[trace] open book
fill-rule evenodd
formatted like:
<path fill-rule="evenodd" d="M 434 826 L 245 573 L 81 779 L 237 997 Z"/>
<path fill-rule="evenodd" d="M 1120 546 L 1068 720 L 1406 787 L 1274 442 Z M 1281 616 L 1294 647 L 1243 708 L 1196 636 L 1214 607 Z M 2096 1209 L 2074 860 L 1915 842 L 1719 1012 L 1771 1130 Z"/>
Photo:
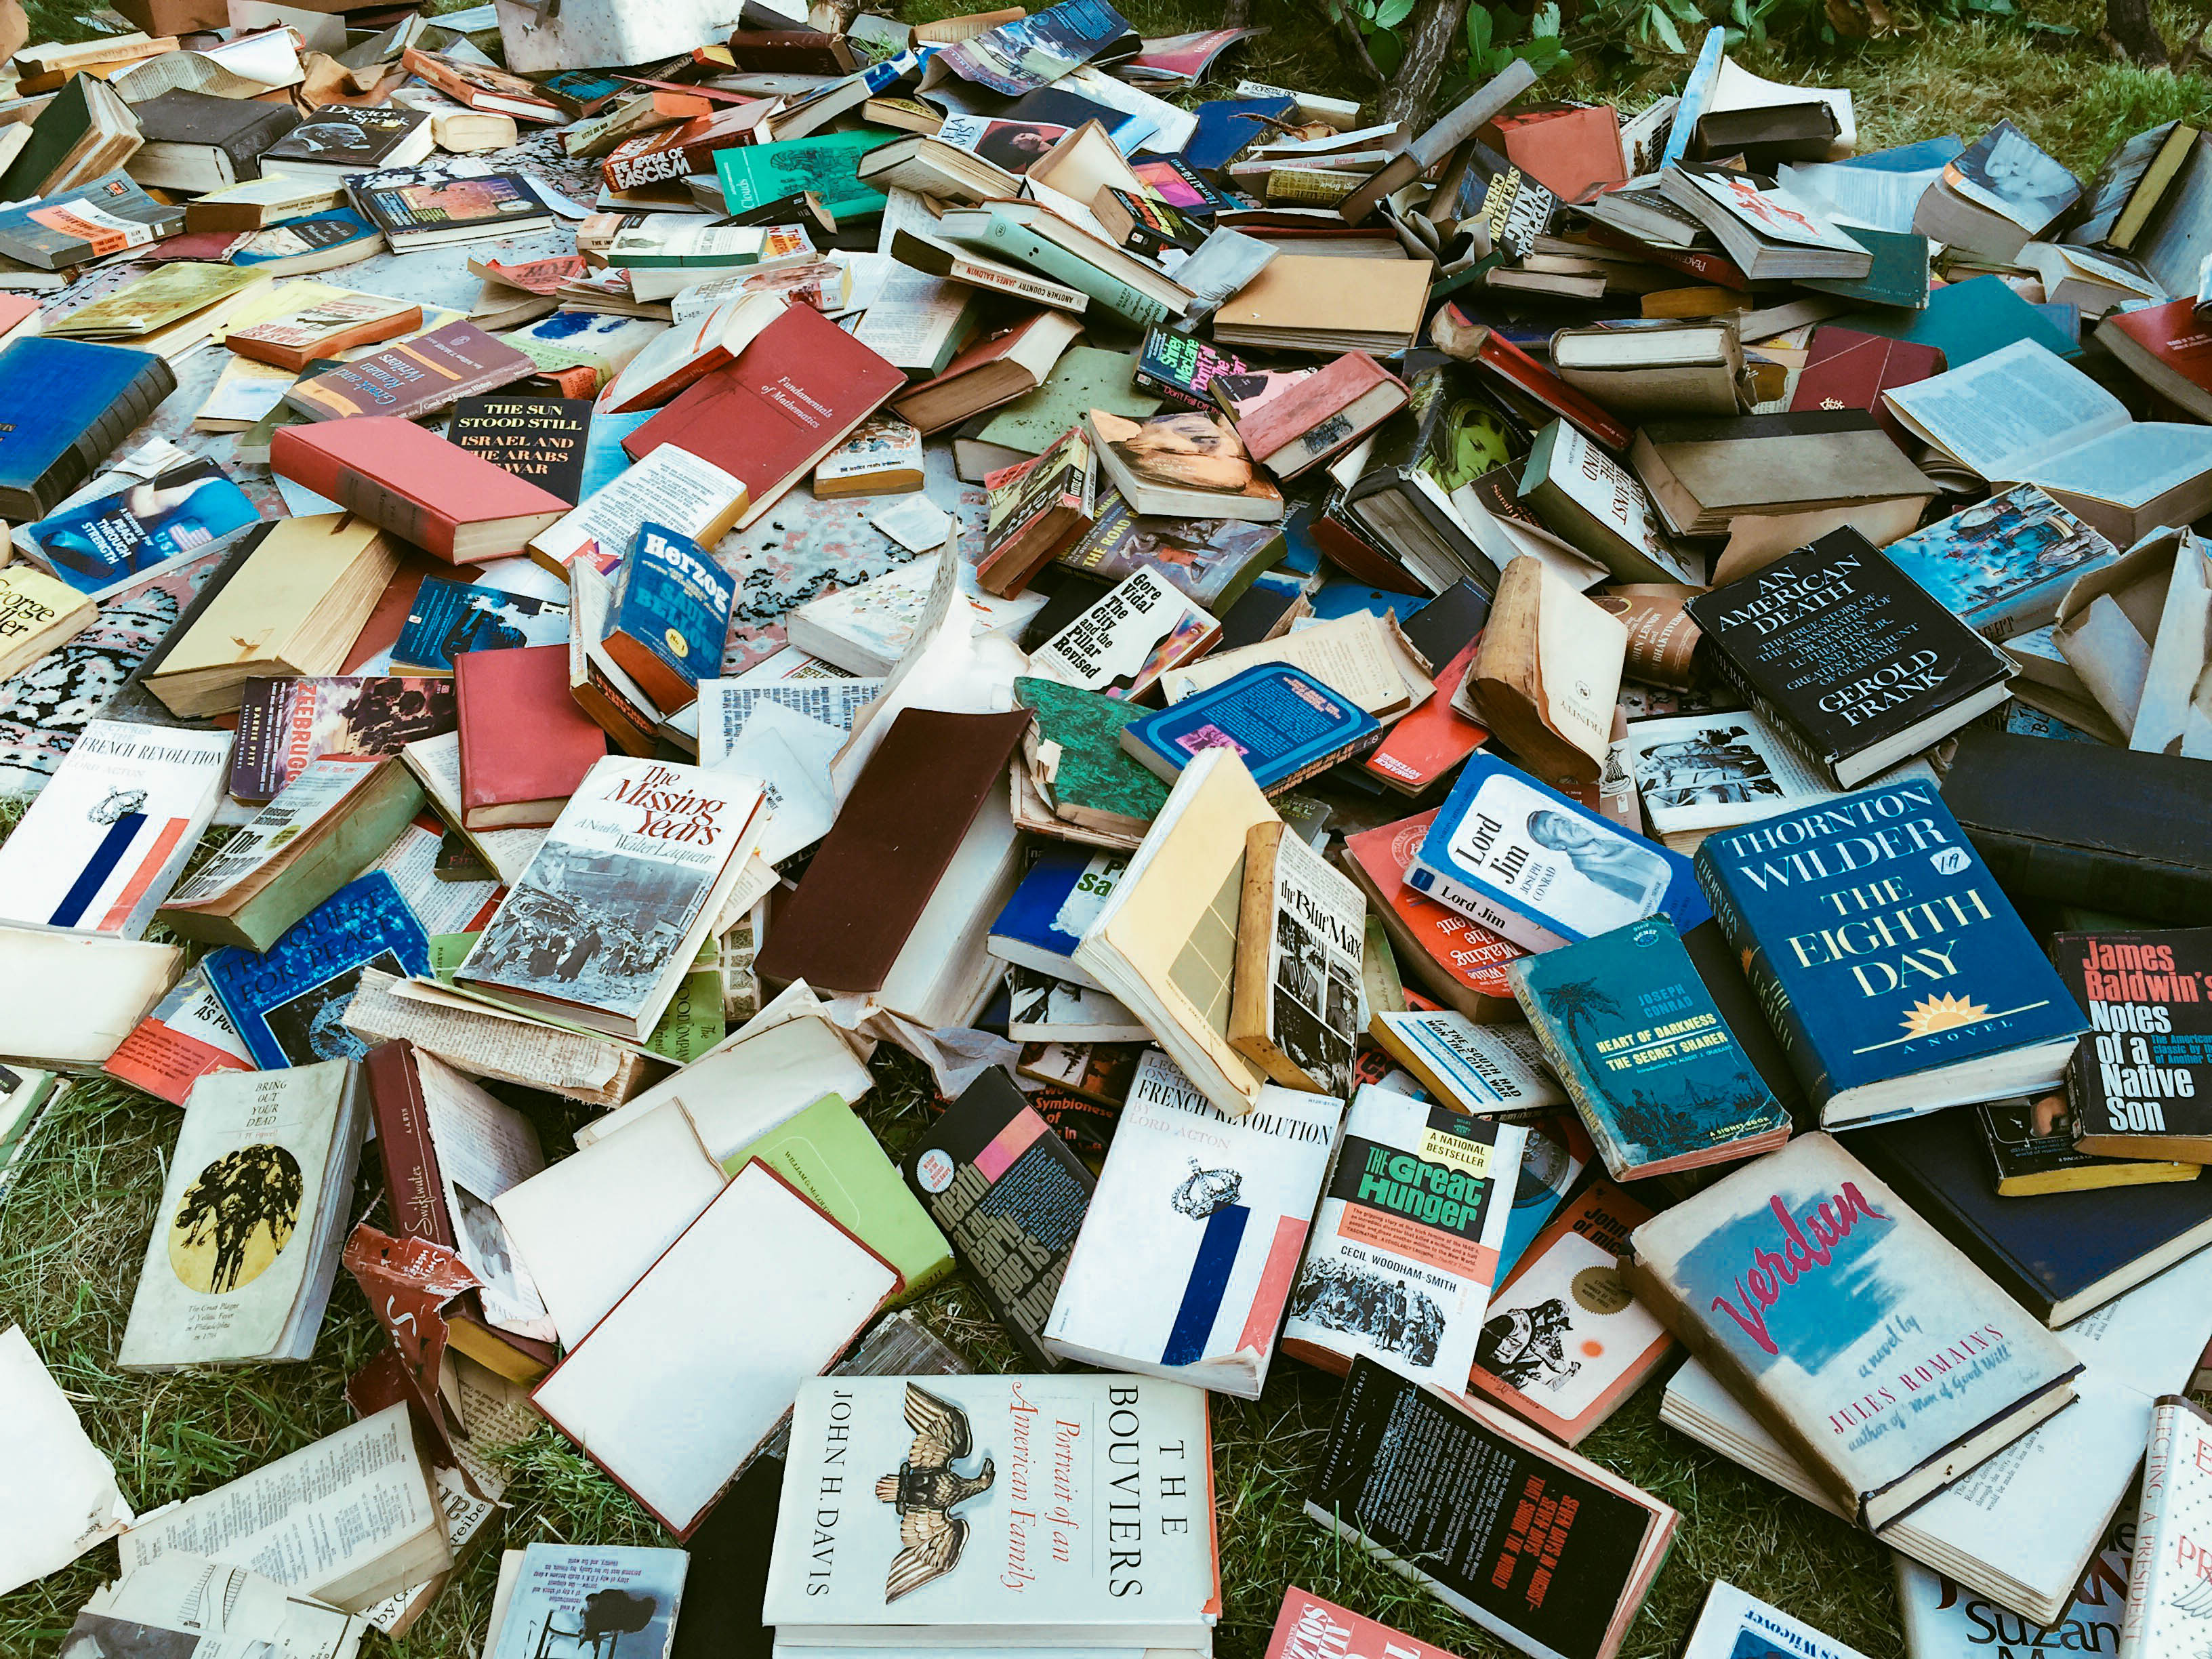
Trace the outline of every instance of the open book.
<path fill-rule="evenodd" d="M 2020 341 L 1944 374 L 1884 392 L 1885 402 L 1909 428 L 1994 485 L 2033 483 L 2116 543 L 2124 547 L 2159 524 L 2187 524 L 2212 508 L 2212 426 L 2132 421 L 2122 404 L 2084 374 L 2033 342 Z"/>

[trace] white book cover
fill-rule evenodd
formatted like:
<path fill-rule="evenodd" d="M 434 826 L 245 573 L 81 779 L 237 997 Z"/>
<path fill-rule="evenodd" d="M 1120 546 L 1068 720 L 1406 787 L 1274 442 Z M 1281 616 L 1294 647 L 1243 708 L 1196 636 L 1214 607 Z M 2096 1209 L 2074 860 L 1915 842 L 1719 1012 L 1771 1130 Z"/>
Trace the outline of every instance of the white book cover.
<path fill-rule="evenodd" d="M 687 765 L 611 756 L 592 765 L 526 869 L 455 972 L 459 981 L 563 1004 L 586 1023 L 638 1038 L 653 1030 L 755 838 L 751 824 L 763 796 L 757 781 Z"/>
<path fill-rule="evenodd" d="M 1465 1393 L 1494 1284 L 1528 1133 L 1524 1127 L 1460 1114 L 1370 1084 L 1358 1090 L 1346 1115 L 1342 1149 L 1316 1218 L 1312 1241 L 1297 1275 L 1283 1336 L 1293 1352 L 1343 1370 L 1362 1354 L 1402 1376 L 1455 1394 Z"/>
<path fill-rule="evenodd" d="M 1723 1580 L 1714 1581 L 1684 1652 L 1681 1659 L 1865 1659 L 1858 1651 Z"/>
<path fill-rule="evenodd" d="M 1152 1050 L 1141 1061 L 1042 1336 L 1053 1352 L 1103 1366 L 1170 1376 L 1243 1398 L 1258 1398 L 1275 1350 L 1277 1333 L 1345 1115 L 1341 1100 L 1266 1085 L 1253 1111 L 1232 1120 L 1213 1107 L 1162 1052 Z"/>
<path fill-rule="evenodd" d="M 808 1382 L 799 1389 L 763 1616 L 783 1644 L 916 1649 L 972 1641 L 989 1646 L 1209 1647 L 1220 1606 L 1206 1394 L 1187 1384 L 1131 1376 L 995 1374 L 919 1377 L 832 1376 Z"/>
<path fill-rule="evenodd" d="M 688 1534 L 779 1424 L 803 1382 L 823 1372 L 901 1284 L 898 1271 L 831 1220 L 764 1163 L 750 1163 L 533 1393 L 534 1404 L 680 1540 Z"/>
<path fill-rule="evenodd" d="M 2160 1396 L 2153 1412 L 2138 1505 L 2138 1524 L 2118 1650 L 2120 1659 L 2199 1659 L 2212 1632 L 2212 1415 L 2183 1395 Z"/>
<path fill-rule="evenodd" d="M 52 1378 L 21 1328 L 12 1326 L 0 1334 L 0 1594 L 5 1594 L 63 1568 L 119 1531 L 134 1519 L 109 1460 L 88 1438 L 70 1400 Z"/>
<path fill-rule="evenodd" d="M 0 849 L 0 920 L 137 939 L 175 884 L 222 797 L 234 734 L 93 720 L 82 732 Z"/>
<path fill-rule="evenodd" d="M 2131 1504 L 2114 1518 L 2075 1589 L 2073 1600 L 2060 1621 L 2048 1629 L 1989 1596 L 1899 1553 L 1893 1557 L 1907 1651 L 1912 1659 L 1999 1659 L 2038 1650 L 2108 1656 L 2118 1652 L 2137 1527 Z"/>
<path fill-rule="evenodd" d="M 1805 763 L 1765 720 L 1747 708 L 1714 714 L 1683 716 L 1632 723 L 1626 740 L 1628 757 L 1654 836 L 1733 827 L 1836 798 L 1841 793 Z M 1908 776 L 1936 777 L 1925 759 L 1915 758 L 1864 785 L 1875 788 Z"/>
<path fill-rule="evenodd" d="M 367 1115 L 353 1061 L 336 1060 L 277 1071 L 211 1073 L 196 1084 L 187 1103 L 117 1362 L 128 1370 L 305 1358 L 333 1283 Z"/>
<path fill-rule="evenodd" d="M 604 574 L 611 571 L 629 551 L 641 524 L 648 519 L 683 535 L 696 538 L 726 514 L 746 494 L 744 483 L 720 468 L 672 445 L 662 444 L 591 495 L 530 542 L 531 550 L 562 568 L 579 558 L 590 560 Z"/>
<path fill-rule="evenodd" d="M 1554 484 L 1628 547 L 1638 550 L 1680 581 L 1699 586 L 1703 571 L 1693 568 L 1668 544 L 1650 500 L 1638 476 L 1570 422 L 1560 422 L 1545 481 Z M 1562 573 L 1571 586 L 1585 586 Z"/>
<path fill-rule="evenodd" d="M 1469 1114 L 1528 1110 L 1567 1103 L 1566 1096 L 1529 1028 L 1523 1023 L 1479 1024 L 1449 1009 L 1376 1013 L 1375 1022 L 1389 1034 L 1391 1048 L 1409 1055 L 1452 1097 L 1448 1103 Z"/>

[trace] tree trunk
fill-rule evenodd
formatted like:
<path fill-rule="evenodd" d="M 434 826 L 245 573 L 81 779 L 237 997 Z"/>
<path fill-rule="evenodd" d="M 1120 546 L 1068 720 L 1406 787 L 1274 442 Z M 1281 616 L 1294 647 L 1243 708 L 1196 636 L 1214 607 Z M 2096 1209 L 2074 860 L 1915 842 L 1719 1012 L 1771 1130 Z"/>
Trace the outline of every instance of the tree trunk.
<path fill-rule="evenodd" d="M 2170 61 L 2168 51 L 2151 16 L 2148 0 L 2106 0 L 2105 34 L 2140 67 L 2149 68 L 2166 66 Z"/>
<path fill-rule="evenodd" d="M 1462 38 L 1468 0 L 1422 0 L 1400 31 L 1406 46 L 1400 65 L 1383 89 L 1379 102 L 1383 121 L 1403 121 L 1413 133 L 1425 128 L 1433 118 L 1435 96 L 1451 51 Z M 2129 3 L 2131 0 L 2109 0 L 2113 5 Z"/>

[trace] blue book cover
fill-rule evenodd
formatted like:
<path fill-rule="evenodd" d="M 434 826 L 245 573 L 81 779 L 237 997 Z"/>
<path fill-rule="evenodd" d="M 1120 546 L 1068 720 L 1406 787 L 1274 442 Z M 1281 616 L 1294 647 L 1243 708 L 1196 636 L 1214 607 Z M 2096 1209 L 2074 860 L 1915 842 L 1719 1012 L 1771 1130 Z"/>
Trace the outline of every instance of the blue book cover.
<path fill-rule="evenodd" d="M 1429 602 L 1429 596 L 1397 592 L 1345 580 L 1325 580 L 1310 595 L 1311 614 L 1319 620 L 1334 620 L 1363 611 L 1380 617 L 1387 611 L 1394 613 L 1401 626 Z"/>
<path fill-rule="evenodd" d="M 660 667 L 656 681 L 695 688 L 701 677 L 719 672 L 736 588 L 736 580 L 705 555 L 690 538 L 650 520 L 641 523 L 634 544 L 616 574 L 609 602 L 609 636 L 622 635 Z M 626 658 L 617 656 L 649 692 L 666 706 L 658 684 L 648 682 Z"/>
<path fill-rule="evenodd" d="M 1841 327 L 1936 347 L 1943 351 L 1948 367 L 1954 370 L 2021 339 L 2033 340 L 2060 356 L 2070 358 L 2079 354 L 2078 335 L 2055 325 L 2045 309 L 2028 302 L 1994 273 L 1933 289 L 1924 309 L 1901 311 L 1887 307 L 1851 313 L 1833 319 Z"/>
<path fill-rule="evenodd" d="M 262 522 L 252 500 L 212 460 L 198 459 L 116 492 L 53 514 L 27 526 L 24 532 L 44 552 L 54 575 L 84 593 L 101 593 L 227 535 Z"/>
<path fill-rule="evenodd" d="M 239 269 L 252 269 L 335 247 L 380 242 L 384 233 L 364 216 L 350 208 L 342 208 L 279 222 L 251 236 L 231 253 L 229 263 Z"/>
<path fill-rule="evenodd" d="M 1555 949 L 1663 912 L 1684 933 L 1711 916 L 1688 860 L 1631 832 L 1489 754 L 1471 755 L 1444 805 L 1437 811 L 1405 876 L 1405 884 L 1532 951 Z"/>
<path fill-rule="evenodd" d="M 633 465 L 621 441 L 660 412 L 655 408 L 628 413 L 617 413 L 601 410 L 594 411 L 586 434 L 583 471 L 578 483 L 578 501 L 582 501 L 617 477 Z"/>
<path fill-rule="evenodd" d="M 2116 561 L 2120 551 L 2112 543 L 2034 486 L 2022 483 L 1887 545 L 1884 551 L 1893 564 L 1963 621 L 1993 642 L 2054 622 L 2059 600 L 2075 579 Z"/>
<path fill-rule="evenodd" d="M 1920 140 L 1844 159 L 1832 165 L 1873 171 L 1917 173 L 1939 168 L 1958 157 L 1966 148 L 1964 141 L 1954 134 Z"/>
<path fill-rule="evenodd" d="M 452 673 L 453 655 L 471 651 L 566 643 L 568 635 L 569 608 L 554 601 L 472 583 L 425 577 L 391 653 L 395 672 Z"/>
<path fill-rule="evenodd" d="M 993 924 L 988 940 L 988 951 L 1002 959 L 1036 968 L 1066 981 L 1103 990 L 1091 976 L 1069 960 L 1082 934 L 1106 903 L 1127 865 L 1127 855 L 1066 844 L 1046 845 Z"/>
<path fill-rule="evenodd" d="M 341 889 L 289 929 L 263 954 L 229 945 L 210 951 L 203 962 L 209 981 L 259 1069 L 277 1069 L 337 1058 L 361 1058 L 368 1047 L 342 1023 L 364 967 L 399 976 L 428 975 L 429 939 L 388 872 L 374 871 Z"/>
<path fill-rule="evenodd" d="M 1382 728 L 1371 715 L 1315 678 L 1287 664 L 1261 664 L 1190 696 L 1176 704 L 1140 716 L 1122 728 L 1120 740 L 1124 750 L 1170 784 L 1190 759 L 1207 748 L 1224 747 L 1236 750 L 1263 793 L 1276 793 L 1379 741 Z"/>
<path fill-rule="evenodd" d="M 1196 125 L 1180 156 L 1191 167 L 1202 174 L 1222 167 L 1262 136 L 1274 131 L 1267 121 L 1290 119 L 1296 107 L 1295 99 L 1287 96 L 1213 100 L 1195 106 Z"/>
<path fill-rule="evenodd" d="M 173 370 L 155 354 L 90 342 L 34 336 L 17 340 L 0 351 L 0 490 L 43 497 L 40 509 L 82 484 L 120 436 L 133 428 L 176 384 Z M 97 443 L 95 431 L 118 406 L 128 419 L 108 441 Z M 76 465 L 54 476 L 57 465 L 79 449 Z"/>
<path fill-rule="evenodd" d="M 1792 1123 L 1731 1033 L 1668 918 L 1656 915 L 1595 938 L 1512 962 L 1507 970 L 1516 997 L 1613 1177 L 1624 1181 L 1753 1155 L 1786 1141 Z"/>
<path fill-rule="evenodd" d="M 1830 1126 L 2045 1091 L 2057 1085 L 2086 1023 L 2078 1006 L 1929 780 L 1910 777 L 1708 836 L 1697 853 L 1697 874 L 1810 1100 Z"/>

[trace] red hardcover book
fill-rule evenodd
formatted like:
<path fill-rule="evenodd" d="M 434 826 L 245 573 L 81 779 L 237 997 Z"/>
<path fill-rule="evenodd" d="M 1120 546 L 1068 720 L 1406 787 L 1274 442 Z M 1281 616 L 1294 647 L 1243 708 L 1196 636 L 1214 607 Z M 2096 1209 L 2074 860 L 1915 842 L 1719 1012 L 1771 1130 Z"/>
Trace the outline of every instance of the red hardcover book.
<path fill-rule="evenodd" d="M 1404 383 L 1363 353 L 1348 353 L 1249 410 L 1237 410 L 1237 431 L 1255 459 L 1267 466 L 1279 478 L 1288 479 L 1347 447 L 1406 404 L 1407 393 Z"/>
<path fill-rule="evenodd" d="M 1489 736 L 1486 728 L 1451 708 L 1452 698 L 1471 667 L 1480 639 L 1467 644 L 1434 678 L 1436 695 L 1389 727 L 1381 745 L 1362 763 L 1365 769 L 1385 785 L 1407 795 L 1418 795 L 1466 759 Z"/>
<path fill-rule="evenodd" d="M 569 505 L 547 491 L 403 418 L 368 417 L 277 428 L 271 442 L 270 469 L 450 563 L 471 563 L 521 554 L 530 538 L 569 511 Z"/>
<path fill-rule="evenodd" d="M 791 306 L 747 344 L 734 362 L 702 377 L 623 441 L 626 453 L 637 460 L 667 442 L 723 468 L 747 486 L 750 503 L 736 527 L 750 525 L 886 400 L 908 385 L 904 373 L 809 307 Z"/>
<path fill-rule="evenodd" d="M 1455 1659 L 1454 1656 L 1293 1585 L 1287 1588 L 1264 1659 Z"/>
<path fill-rule="evenodd" d="M 626 139 L 610 153 L 602 164 L 602 178 L 609 189 L 619 191 L 678 181 L 690 175 L 714 172 L 714 152 L 750 141 L 761 113 L 757 102 L 722 108 L 671 127 Z"/>
<path fill-rule="evenodd" d="M 1474 323 L 1455 304 L 1447 302 L 1431 324 L 1432 342 L 1447 355 L 1475 364 L 1583 431 L 1589 439 L 1616 453 L 1626 453 L 1634 435 L 1630 428 L 1488 326 Z"/>
<path fill-rule="evenodd" d="M 2096 337 L 2139 380 L 2198 421 L 2212 421 L 2212 325 L 2197 314 L 2193 299 L 2185 298 L 2165 305 L 2109 315 L 2097 326 Z"/>
<path fill-rule="evenodd" d="M 459 653 L 454 660 L 464 827 L 468 830 L 550 826 L 592 764 L 607 755 L 606 733 L 576 703 L 569 692 L 568 648 L 562 644 Z"/>
<path fill-rule="evenodd" d="M 1917 382 L 1945 372 L 1947 360 L 1940 348 L 1865 333 L 1831 325 L 1821 325 L 1814 330 L 1790 405 L 1792 411 L 1849 409 L 1868 410 L 1891 437 L 1910 453 L 1913 441 L 1881 397 L 1885 390 Z"/>
<path fill-rule="evenodd" d="M 1522 1018 L 1506 976 L 1506 966 L 1526 951 L 1403 884 L 1404 873 L 1437 814 L 1434 810 L 1345 838 L 1346 866 L 1377 909 L 1397 951 L 1401 970 L 1418 980 L 1448 1006 L 1480 1023 Z"/>

